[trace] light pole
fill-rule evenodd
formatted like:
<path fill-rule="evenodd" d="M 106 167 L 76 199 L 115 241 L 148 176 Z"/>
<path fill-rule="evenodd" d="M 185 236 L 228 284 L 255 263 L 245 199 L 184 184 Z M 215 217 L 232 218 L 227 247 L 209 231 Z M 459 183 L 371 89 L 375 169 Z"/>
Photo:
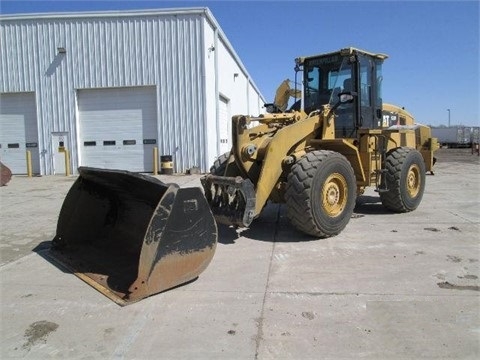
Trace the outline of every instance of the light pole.
<path fill-rule="evenodd" d="M 449 109 L 447 109 L 448 113 L 448 127 L 450 127 L 450 118 L 451 110 Z"/>

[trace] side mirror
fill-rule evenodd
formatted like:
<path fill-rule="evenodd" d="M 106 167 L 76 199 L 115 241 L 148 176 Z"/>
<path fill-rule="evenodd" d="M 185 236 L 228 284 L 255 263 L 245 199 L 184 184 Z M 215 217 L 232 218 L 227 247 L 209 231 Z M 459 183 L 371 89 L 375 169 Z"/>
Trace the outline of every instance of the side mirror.
<path fill-rule="evenodd" d="M 339 102 L 342 104 L 349 103 L 353 102 L 355 93 L 351 92 L 343 92 L 338 95 L 339 97 Z"/>
<path fill-rule="evenodd" d="M 264 104 L 267 113 L 273 113 L 274 109 L 274 104 L 270 103 L 271 104 Z"/>
<path fill-rule="evenodd" d="M 266 107 L 266 112 L 269 113 L 273 114 L 277 113 L 281 113 L 282 112 L 278 106 L 276 104 L 272 103 L 267 103 L 269 104 L 264 104 L 265 109 Z"/>
<path fill-rule="evenodd" d="M 330 113 L 333 113 L 340 105 L 348 103 L 352 103 L 354 100 L 355 96 L 357 96 L 357 93 L 355 92 L 343 92 L 338 94 L 339 100 L 330 110 Z"/>

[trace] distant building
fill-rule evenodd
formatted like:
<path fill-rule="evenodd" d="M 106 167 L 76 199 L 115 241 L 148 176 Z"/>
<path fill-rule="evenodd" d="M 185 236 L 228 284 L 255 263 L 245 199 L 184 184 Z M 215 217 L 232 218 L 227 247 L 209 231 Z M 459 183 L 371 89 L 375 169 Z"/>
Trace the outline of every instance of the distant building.
<path fill-rule="evenodd" d="M 195 166 L 206 172 L 217 156 L 231 149 L 231 114 L 261 114 L 264 99 L 212 14 L 207 8 L 178 9 L 144 11 L 38 14 L 0 17 L 0 60 L 1 64 L 0 89 L 0 159 L 16 174 L 26 173 L 26 151 L 30 151 L 34 173 L 43 174 L 65 173 L 64 149 L 70 151 L 70 165 L 74 170 L 79 166 L 126 169 L 137 172 L 151 172 L 153 168 L 153 148 L 158 147 L 160 155 L 172 155 L 175 172 L 181 172 Z"/>

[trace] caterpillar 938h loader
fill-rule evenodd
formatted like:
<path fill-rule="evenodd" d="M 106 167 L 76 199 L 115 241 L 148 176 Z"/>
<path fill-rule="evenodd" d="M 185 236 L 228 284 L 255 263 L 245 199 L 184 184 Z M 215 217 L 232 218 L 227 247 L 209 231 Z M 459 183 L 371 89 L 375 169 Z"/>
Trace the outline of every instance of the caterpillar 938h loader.
<path fill-rule="evenodd" d="M 125 305 L 195 279 L 209 264 L 214 254 L 217 241 L 217 227 L 209 206 L 200 188 L 180 188 L 174 184 L 165 184 L 154 177 L 122 171 L 80 167 L 78 178 L 69 191 L 60 211 L 55 238 L 48 254 L 54 261 L 59 263 L 86 282 L 119 304 Z"/>
<path fill-rule="evenodd" d="M 433 152 L 438 148 L 437 140 L 431 137 L 430 128 L 415 123 L 413 117 L 405 109 L 382 103 L 382 65 L 387 56 L 352 48 L 346 48 L 335 52 L 296 59 L 296 71 L 303 71 L 303 86 L 301 98 L 289 111 L 285 111 L 285 104 L 276 103 L 267 105 L 267 114 L 254 117 L 241 115 L 232 117 L 232 148 L 230 153 L 220 156 L 202 181 L 206 197 L 218 223 L 247 227 L 260 214 L 267 201 L 286 204 L 288 217 L 293 225 L 304 233 L 317 237 L 328 237 L 340 233 L 348 223 L 353 211 L 357 197 L 369 186 L 375 187 L 384 206 L 395 212 L 408 212 L 417 208 L 424 193 L 426 171 L 432 171 L 434 160 Z M 277 92 L 276 100 L 298 94 L 283 83 Z"/>

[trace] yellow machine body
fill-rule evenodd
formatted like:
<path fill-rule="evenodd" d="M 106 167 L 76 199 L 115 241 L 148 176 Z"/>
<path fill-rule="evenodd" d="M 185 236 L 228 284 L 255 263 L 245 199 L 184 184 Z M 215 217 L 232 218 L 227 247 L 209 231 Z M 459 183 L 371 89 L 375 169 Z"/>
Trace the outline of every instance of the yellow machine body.
<path fill-rule="evenodd" d="M 362 194 L 366 186 L 374 186 L 380 193 L 385 205 L 393 211 L 410 211 L 417 207 L 425 186 L 424 173 L 433 170 L 434 158 L 433 153 L 439 147 L 436 139 L 431 137 L 430 128 L 415 123 L 413 116 L 403 109 L 394 105 L 383 104 L 375 92 L 380 90 L 376 77 L 380 71 L 363 70 L 365 62 L 376 66 L 379 70 L 386 55 L 370 53 L 359 49 L 347 48 L 338 52 L 297 59 L 297 65 L 302 66 L 304 74 L 303 107 L 284 111 L 287 95 L 297 97 L 298 90 L 289 89 L 286 82 L 281 83 L 275 100 L 282 98 L 282 103 L 266 104 L 271 112 L 256 117 L 241 115 L 232 117 L 232 151 L 222 156 L 202 180 L 207 198 L 218 222 L 247 227 L 261 212 L 267 201 L 286 203 L 294 223 L 302 231 L 315 236 L 323 237 L 337 234 L 346 224 L 353 208 L 355 197 Z M 338 91 L 339 99 L 334 96 L 337 84 L 333 81 L 344 72 L 344 83 L 353 82 L 353 88 Z M 297 224 L 304 211 L 310 212 L 310 224 Z M 312 80 L 310 73 L 319 72 L 316 82 Z M 330 223 L 340 222 L 333 230 L 329 229 Z M 404 199 L 406 191 L 410 191 L 411 199 Z M 413 165 L 404 170 L 405 164 L 413 161 Z M 319 100 L 323 96 L 326 102 Z M 303 190 L 304 185 L 309 189 Z"/>

